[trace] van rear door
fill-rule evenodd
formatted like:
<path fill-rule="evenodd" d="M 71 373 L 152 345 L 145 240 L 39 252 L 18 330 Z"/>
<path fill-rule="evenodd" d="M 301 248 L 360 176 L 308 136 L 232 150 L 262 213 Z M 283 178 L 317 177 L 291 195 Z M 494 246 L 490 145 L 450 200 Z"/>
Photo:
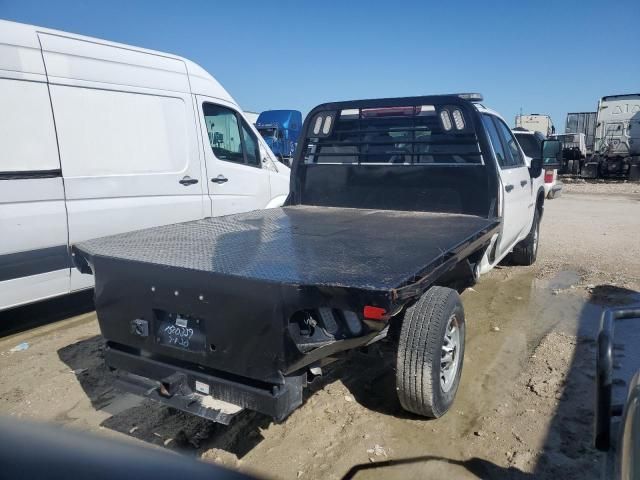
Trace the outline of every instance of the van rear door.
<path fill-rule="evenodd" d="M 64 200 L 64 192 L 50 101 L 41 54 L 35 35 L 21 46 L 16 45 L 12 25 L 0 34 L 0 176 L 0 310 L 66 293 L 69 289 L 70 267 L 67 238 L 67 221 Z"/>
<path fill-rule="evenodd" d="M 88 239 L 155 226 L 203 218 L 208 211 L 208 199 L 204 193 L 194 108 L 185 63 L 181 60 L 112 44 L 39 33 L 48 77 L 59 142 L 61 166 L 65 178 L 70 244 Z M 71 281 L 72 290 L 92 285 L 92 277 L 73 270 Z"/>

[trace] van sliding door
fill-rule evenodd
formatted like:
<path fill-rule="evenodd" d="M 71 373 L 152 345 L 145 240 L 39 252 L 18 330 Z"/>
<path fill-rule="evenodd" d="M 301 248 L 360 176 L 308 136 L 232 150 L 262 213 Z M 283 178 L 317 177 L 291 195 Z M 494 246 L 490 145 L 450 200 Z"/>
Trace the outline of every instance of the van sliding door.
<path fill-rule="evenodd" d="M 5 46 L 15 50 L 15 55 L 7 55 L 0 58 L 0 310 L 67 293 L 69 289 L 70 269 L 67 226 L 63 186 L 50 101 L 40 52 L 35 50 L 14 46 Z M 31 58 L 30 73 L 19 72 L 24 65 L 6 65 L 19 58 Z"/>
<path fill-rule="evenodd" d="M 203 218 L 209 210 L 201 169 L 200 152 L 195 126 L 196 119 L 185 64 L 182 60 L 103 43 L 39 33 L 49 81 L 59 143 L 61 165 L 65 180 L 70 240 L 72 244 L 88 239 L 156 226 Z M 71 275 L 71 289 L 75 290 L 92 285 L 93 276 L 83 275 L 73 268 Z"/>

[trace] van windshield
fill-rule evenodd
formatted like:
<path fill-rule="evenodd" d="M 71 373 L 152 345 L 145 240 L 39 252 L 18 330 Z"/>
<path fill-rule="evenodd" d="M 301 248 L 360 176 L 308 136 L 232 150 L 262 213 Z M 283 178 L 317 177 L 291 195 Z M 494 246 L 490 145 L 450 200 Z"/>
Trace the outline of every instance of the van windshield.
<path fill-rule="evenodd" d="M 305 163 L 396 164 L 481 164 L 482 160 L 476 134 L 470 118 L 466 118 L 461 108 L 456 106 L 445 106 L 424 105 L 420 106 L 392 107 L 361 109 L 347 109 L 335 112 L 320 112 L 314 116 L 308 126 Z"/>

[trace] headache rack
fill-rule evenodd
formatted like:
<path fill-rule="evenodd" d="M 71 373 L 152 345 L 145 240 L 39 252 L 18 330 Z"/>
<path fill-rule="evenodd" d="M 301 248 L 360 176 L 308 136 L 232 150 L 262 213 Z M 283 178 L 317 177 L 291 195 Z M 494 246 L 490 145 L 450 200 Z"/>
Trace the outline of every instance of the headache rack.
<path fill-rule="evenodd" d="M 318 111 L 309 123 L 304 146 L 304 163 L 395 164 L 482 164 L 482 155 L 468 102 L 460 103 L 450 97 L 441 97 L 441 103 L 436 102 L 418 105 L 377 106 L 361 108 L 337 108 Z"/>

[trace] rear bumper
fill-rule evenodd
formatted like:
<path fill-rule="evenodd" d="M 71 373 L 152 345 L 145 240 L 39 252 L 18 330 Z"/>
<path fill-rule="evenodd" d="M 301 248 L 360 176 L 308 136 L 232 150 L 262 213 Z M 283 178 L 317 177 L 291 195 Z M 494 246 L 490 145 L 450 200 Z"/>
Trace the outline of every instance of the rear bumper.
<path fill-rule="evenodd" d="M 259 384 L 248 379 L 234 378 L 224 378 L 210 371 L 197 371 L 185 365 L 177 365 L 127 351 L 109 342 L 105 351 L 105 361 L 108 367 L 115 371 L 119 388 L 125 391 L 149 398 L 178 409 L 223 424 L 228 424 L 235 415 L 245 408 L 270 416 L 276 421 L 282 421 L 302 403 L 302 392 L 306 382 L 306 374 L 285 377 L 285 383 L 280 385 Z"/>

